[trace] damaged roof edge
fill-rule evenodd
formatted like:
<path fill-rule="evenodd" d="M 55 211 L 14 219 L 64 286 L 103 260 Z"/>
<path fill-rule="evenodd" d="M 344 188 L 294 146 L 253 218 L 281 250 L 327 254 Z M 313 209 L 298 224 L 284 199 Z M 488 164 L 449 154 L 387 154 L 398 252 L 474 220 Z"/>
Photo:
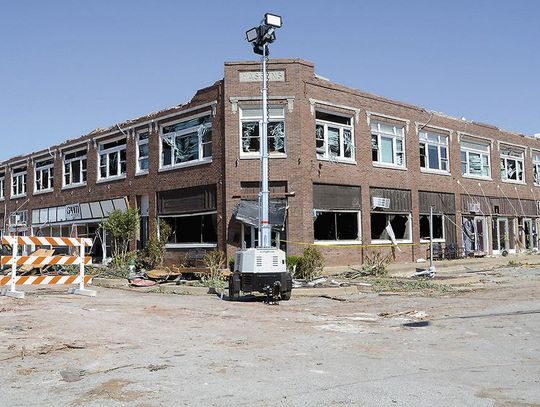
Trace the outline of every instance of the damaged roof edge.
<path fill-rule="evenodd" d="M 518 132 L 504 129 L 494 125 L 472 120 L 467 120 L 463 118 L 460 118 L 441 112 L 414 105 L 395 99 L 388 98 L 374 93 L 362 91 L 354 88 L 349 87 L 333 81 L 326 77 L 316 73 L 314 73 L 314 79 L 321 83 L 310 83 L 313 85 L 327 87 L 331 89 L 348 93 L 358 96 L 388 103 L 418 111 L 421 111 L 441 117 L 479 126 L 482 127 L 503 132 L 511 135 L 529 138 L 538 138 L 533 135 L 528 135 Z"/>
<path fill-rule="evenodd" d="M 175 115 L 210 106 L 217 104 L 217 100 L 209 101 L 197 104 L 197 99 L 202 93 L 207 92 L 221 85 L 224 79 L 222 79 L 215 82 L 211 85 L 197 90 L 189 102 L 169 107 L 149 113 L 149 114 L 126 120 L 120 123 L 116 123 L 106 128 L 98 128 L 76 138 L 67 140 L 55 145 L 48 147 L 26 154 L 21 154 L 0 162 L 0 168 L 18 163 L 36 157 L 42 156 L 54 150 L 68 148 L 72 146 L 74 147 L 85 142 L 91 141 L 95 136 L 104 137 L 121 132 L 121 130 L 126 130 L 147 124 L 156 120 L 160 120 L 170 115 Z"/>

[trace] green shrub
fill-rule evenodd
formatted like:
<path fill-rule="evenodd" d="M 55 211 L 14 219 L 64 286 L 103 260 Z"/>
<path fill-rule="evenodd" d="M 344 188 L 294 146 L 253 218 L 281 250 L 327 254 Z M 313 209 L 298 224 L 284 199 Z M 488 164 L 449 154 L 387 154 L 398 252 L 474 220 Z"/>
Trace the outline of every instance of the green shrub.
<path fill-rule="evenodd" d="M 165 221 L 161 221 L 159 224 L 159 233 L 156 224 L 153 225 L 145 252 L 145 261 L 149 266 L 151 268 L 162 267 L 166 250 L 165 247 L 171 235 L 172 230 L 169 224 Z"/>
<path fill-rule="evenodd" d="M 201 280 L 204 285 L 218 289 L 223 289 L 225 285 L 225 278 L 222 272 L 222 269 L 225 264 L 226 257 L 223 251 L 217 250 L 213 250 L 205 254 L 204 259 L 205 266 L 209 269 L 209 274 L 203 276 Z"/>
<path fill-rule="evenodd" d="M 308 247 L 304 250 L 299 267 L 297 263 L 297 270 L 295 274 L 298 278 L 302 278 L 307 280 L 311 280 L 321 275 L 323 271 L 324 265 L 324 258 L 321 252 L 317 248 L 313 247 Z"/>
<path fill-rule="evenodd" d="M 286 259 L 287 269 L 294 275 L 296 274 L 299 269 L 302 260 L 302 256 L 296 255 L 288 255 Z"/>
<path fill-rule="evenodd" d="M 235 257 L 234 256 L 230 256 L 228 260 L 228 266 L 230 271 L 233 272 L 234 272 L 235 261 Z"/>
<path fill-rule="evenodd" d="M 385 255 L 381 254 L 381 252 L 377 250 L 370 253 L 366 253 L 364 258 L 364 262 L 362 266 L 362 270 L 363 274 L 371 276 L 378 276 L 376 277 L 385 276 L 388 274 L 388 265 L 392 259 L 392 253 Z"/>

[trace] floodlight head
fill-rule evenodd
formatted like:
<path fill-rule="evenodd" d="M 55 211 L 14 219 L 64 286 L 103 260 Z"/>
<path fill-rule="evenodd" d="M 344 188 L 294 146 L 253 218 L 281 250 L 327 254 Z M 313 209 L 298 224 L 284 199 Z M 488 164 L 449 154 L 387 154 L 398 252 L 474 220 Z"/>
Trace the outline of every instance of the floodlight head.
<path fill-rule="evenodd" d="M 265 24 L 276 28 L 280 28 L 282 25 L 282 17 L 274 14 L 266 13 L 264 17 L 264 22 Z"/>
<path fill-rule="evenodd" d="M 258 29 L 257 27 L 253 27 L 253 28 L 247 31 L 246 34 L 246 38 L 248 42 L 253 42 L 257 40 L 258 36 Z"/>

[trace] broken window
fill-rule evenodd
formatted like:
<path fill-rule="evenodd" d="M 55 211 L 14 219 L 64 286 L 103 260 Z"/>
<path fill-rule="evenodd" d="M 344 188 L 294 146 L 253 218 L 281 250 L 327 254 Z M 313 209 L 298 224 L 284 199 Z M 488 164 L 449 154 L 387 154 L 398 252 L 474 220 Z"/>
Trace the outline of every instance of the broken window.
<path fill-rule="evenodd" d="M 26 167 L 20 167 L 12 170 L 12 180 L 11 197 L 25 196 L 27 189 L 27 171 Z"/>
<path fill-rule="evenodd" d="M 54 167 L 54 161 L 53 158 L 41 161 L 35 163 L 35 192 L 43 192 L 48 191 L 53 189 L 54 185 L 54 179 L 53 175 Z"/>
<path fill-rule="evenodd" d="M 371 239 L 374 241 L 389 241 L 394 243 L 396 241 L 411 241 L 411 214 L 405 214 L 374 212 L 371 215 Z"/>
<path fill-rule="evenodd" d="M 533 163 L 534 177 L 534 181 L 535 185 L 540 185 L 540 153 L 538 152 L 534 152 L 533 150 Z"/>
<path fill-rule="evenodd" d="M 143 173 L 148 172 L 149 166 L 149 131 L 138 133 L 137 138 L 137 173 Z"/>
<path fill-rule="evenodd" d="M 354 154 L 355 150 L 353 133 L 352 118 L 347 116 L 343 116 L 324 112 L 316 111 L 316 130 L 315 134 L 316 140 L 316 153 L 319 158 L 341 159 L 348 160 L 354 159 Z"/>
<path fill-rule="evenodd" d="M 87 154 L 86 150 L 81 150 L 73 152 L 64 154 L 64 186 L 68 186 L 81 185 L 86 183 L 87 169 Z"/>
<path fill-rule="evenodd" d="M 329 241 L 352 240 L 360 240 L 359 225 L 359 211 L 323 211 L 315 210 L 316 216 L 314 222 L 314 239 L 317 241 Z"/>
<path fill-rule="evenodd" d="M 433 239 L 444 240 L 444 215 L 437 215 L 433 214 Z M 420 216 L 419 222 L 420 232 L 420 240 L 430 240 L 430 214 L 425 214 Z"/>
<path fill-rule="evenodd" d="M 167 222 L 171 228 L 171 235 L 168 242 L 169 245 L 186 245 L 215 244 L 217 241 L 217 214 L 215 213 L 195 214 L 191 214 L 174 216 L 160 217 L 160 221 Z"/>
<path fill-rule="evenodd" d="M 123 176 L 126 174 L 126 138 L 115 140 L 112 141 L 101 143 L 98 148 L 99 154 L 99 168 L 98 179 L 105 179 Z"/>
<path fill-rule="evenodd" d="M 462 175 L 489 178 L 490 176 L 490 162 L 489 145 L 468 141 L 461 141 L 461 155 Z"/>
<path fill-rule="evenodd" d="M 240 109 L 241 131 L 241 155 L 246 156 L 253 155 L 258 157 L 260 150 L 260 140 L 262 125 L 262 112 L 260 107 L 246 107 Z M 268 150 L 269 154 L 285 154 L 285 115 L 283 107 L 270 107 L 268 110 Z"/>
<path fill-rule="evenodd" d="M 373 121 L 371 125 L 372 155 L 372 161 L 380 164 L 392 166 L 405 167 L 404 138 L 404 127 Z"/>
<path fill-rule="evenodd" d="M 419 131 L 420 147 L 420 160 L 421 168 L 428 170 L 443 171 L 448 172 L 448 156 L 447 152 L 448 146 L 448 136 L 426 131 Z"/>
<path fill-rule="evenodd" d="M 523 167 L 524 151 L 519 151 L 513 150 L 506 148 L 501 148 L 500 167 L 501 165 L 501 179 L 504 181 L 511 181 L 524 182 L 524 177 Z"/>
<path fill-rule="evenodd" d="M 163 127 L 161 137 L 161 168 L 174 167 L 188 162 L 205 161 L 211 159 L 212 155 L 212 120 L 211 115 L 206 115 Z"/>

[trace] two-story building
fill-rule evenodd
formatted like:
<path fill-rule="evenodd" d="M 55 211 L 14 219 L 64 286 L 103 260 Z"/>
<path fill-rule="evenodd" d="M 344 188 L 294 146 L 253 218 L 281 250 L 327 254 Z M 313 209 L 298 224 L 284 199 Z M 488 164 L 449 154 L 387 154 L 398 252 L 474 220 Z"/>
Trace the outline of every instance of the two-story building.
<path fill-rule="evenodd" d="M 393 250 L 396 260 L 411 261 L 426 256 L 430 207 L 434 208 L 433 229 L 435 241 L 447 246 L 463 247 L 467 252 L 487 254 L 534 249 L 538 246 L 540 183 L 540 140 L 489 125 L 453 118 L 443 114 L 342 86 L 315 74 L 313 64 L 296 58 L 269 62 L 269 130 L 271 214 L 274 241 L 290 253 L 300 253 L 306 245 L 315 244 L 323 251 L 328 265 L 360 264 L 369 250 Z M 0 227 L 3 233 L 93 237 L 92 253 L 97 260 L 110 254 L 108 237 L 99 225 L 113 209 L 138 208 L 142 217 L 138 245 L 145 246 L 151 226 L 166 221 L 174 230 L 168 248 L 168 261 L 179 262 L 188 250 L 222 248 L 230 257 L 237 248 L 257 245 L 257 202 L 260 175 L 261 81 L 260 62 L 225 62 L 224 77 L 211 86 L 199 90 L 188 103 L 101 129 L 50 148 L 0 162 Z"/>

